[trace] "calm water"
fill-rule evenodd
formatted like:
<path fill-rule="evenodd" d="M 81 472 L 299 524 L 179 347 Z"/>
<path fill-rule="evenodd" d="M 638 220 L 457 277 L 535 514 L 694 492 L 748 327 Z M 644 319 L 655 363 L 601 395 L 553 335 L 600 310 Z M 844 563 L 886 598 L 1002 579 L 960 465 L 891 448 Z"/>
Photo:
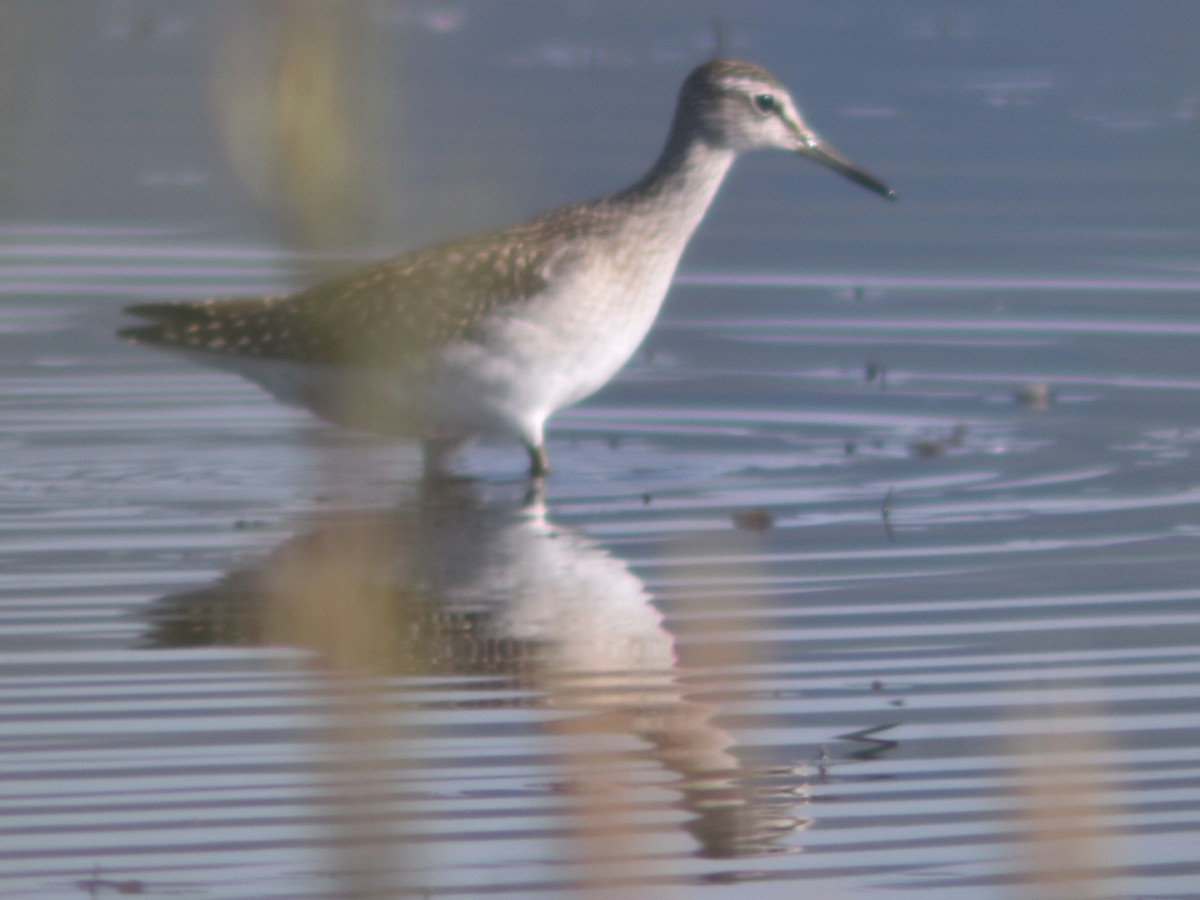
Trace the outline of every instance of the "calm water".
<path fill-rule="evenodd" d="M 484 444 L 466 455 L 469 482 L 422 488 L 415 447 L 340 433 L 275 404 L 247 383 L 115 341 L 125 302 L 286 290 L 354 260 L 493 225 L 632 181 L 656 154 L 679 79 L 713 47 L 712 26 L 690 3 L 372 3 L 340 23 L 269 25 L 268 7 L 127 2 L 3 6 L 0 163 L 0 849 L 3 897 L 690 896 L 735 897 L 1192 897 L 1200 895 L 1200 119 L 1200 6 L 1192 2 L 741 2 L 720 13 L 726 50 L 763 62 L 795 89 L 812 124 L 902 194 L 894 206 L 796 159 L 766 155 L 742 160 L 693 246 L 647 349 L 603 393 L 552 420 L 549 449 L 557 468 L 542 497 L 528 497 L 518 447 Z M 304 168 L 312 133 L 265 168 L 253 124 L 287 99 L 254 86 L 298 58 L 300 94 L 319 106 L 329 77 L 348 92 L 327 106 L 352 134 L 351 205 L 331 207 Z"/>

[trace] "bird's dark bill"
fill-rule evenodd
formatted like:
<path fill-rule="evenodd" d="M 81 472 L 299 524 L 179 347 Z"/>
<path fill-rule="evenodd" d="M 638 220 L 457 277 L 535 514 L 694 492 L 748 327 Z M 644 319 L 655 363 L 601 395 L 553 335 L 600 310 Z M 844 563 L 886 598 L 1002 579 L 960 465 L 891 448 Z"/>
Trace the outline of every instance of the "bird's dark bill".
<path fill-rule="evenodd" d="M 897 199 L 896 193 L 888 186 L 880 180 L 846 158 L 823 142 L 813 142 L 802 147 L 799 152 L 832 169 L 850 180 L 891 200 Z"/>

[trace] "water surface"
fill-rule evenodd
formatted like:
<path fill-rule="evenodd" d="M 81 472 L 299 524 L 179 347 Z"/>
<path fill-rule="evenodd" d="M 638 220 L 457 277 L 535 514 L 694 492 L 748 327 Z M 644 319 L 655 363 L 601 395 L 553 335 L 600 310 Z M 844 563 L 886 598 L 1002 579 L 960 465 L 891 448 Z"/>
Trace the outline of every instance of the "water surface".
<path fill-rule="evenodd" d="M 294 227 L 300 212 L 258 199 L 218 137 L 213 69 L 234 33 L 270 34 L 264 18 L 229 21 L 185 3 L 78 5 L 49 23 L 31 5 L 6 24 L 46 52 L 16 54 L 25 87 L 8 103 L 0 286 L 0 883 L 11 897 L 572 896 L 586 890 L 624 896 L 1190 897 L 1200 893 L 1200 611 L 1197 330 L 1200 75 L 1196 4 L 859 2 L 798 6 L 760 1 L 724 13 L 726 44 L 793 84 L 812 123 L 836 145 L 898 187 L 895 206 L 790 157 L 743 159 L 693 245 L 647 348 L 604 392 L 552 420 L 549 447 L 556 469 L 542 496 L 528 495 L 519 447 L 481 444 L 463 460 L 469 482 L 421 486 L 415 447 L 332 431 L 240 381 L 114 340 L 127 301 L 282 291 L 361 258 L 492 225 L 631 181 L 655 155 L 677 83 L 713 40 L 690 4 L 377 4 L 366 18 L 377 158 L 362 158 L 373 208 L 349 210 L 336 236 Z"/>

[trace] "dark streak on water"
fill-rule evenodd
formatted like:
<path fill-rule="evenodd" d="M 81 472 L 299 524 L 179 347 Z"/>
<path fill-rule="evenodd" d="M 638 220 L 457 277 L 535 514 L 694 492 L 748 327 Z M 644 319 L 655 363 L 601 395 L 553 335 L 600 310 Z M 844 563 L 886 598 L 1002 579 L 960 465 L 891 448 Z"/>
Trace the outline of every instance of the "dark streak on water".
<path fill-rule="evenodd" d="M 550 450 L 558 467 L 542 503 L 527 504 L 513 447 L 482 445 L 466 461 L 477 480 L 437 492 L 418 488 L 414 448 L 341 435 L 274 405 L 248 384 L 119 344 L 111 337 L 125 299 L 266 292 L 300 280 L 317 262 L 277 251 L 195 139 L 203 120 L 116 110 L 122 77 L 158 72 L 159 101 L 195 92 L 213 26 L 184 4 L 109 6 L 63 30 L 65 90 L 44 114 L 61 125 L 41 154 L 9 157 L 21 176 L 0 249 L 0 880 L 4 897 L 162 896 L 283 897 L 426 891 L 435 896 L 565 896 L 585 885 L 641 895 L 818 896 L 1194 896 L 1200 893 L 1200 440 L 1198 355 L 1196 4 L 1041 5 L 912 2 L 829 7 L 741 4 L 733 44 L 812 92 L 805 107 L 821 131 L 900 185 L 903 203 L 887 208 L 784 160 L 746 160 L 707 224 L 647 351 L 602 395 L 553 421 Z M 506 21 L 485 5 L 393 9 L 383 20 L 427 77 L 398 96 L 415 124 L 399 174 L 412 202 L 437 221 L 397 225 L 424 240 L 607 186 L 650 154 L 672 83 L 698 53 L 690 6 L 646 27 L 640 6 L 573 15 L 533 2 Z M 316 598 L 318 638 L 355 630 L 361 654 L 335 674 L 281 636 L 306 634 L 304 598 Z M 612 111 L 642 82 L 656 87 L 619 130 Z M 462 114 L 448 121 L 431 85 L 443 84 Z M 486 166 L 465 136 L 494 132 Z M 517 131 L 546 135 L 533 165 Z M 328 563 L 356 560 L 349 582 L 329 576 Z M 92 169 L 86 147 L 108 148 Z"/>

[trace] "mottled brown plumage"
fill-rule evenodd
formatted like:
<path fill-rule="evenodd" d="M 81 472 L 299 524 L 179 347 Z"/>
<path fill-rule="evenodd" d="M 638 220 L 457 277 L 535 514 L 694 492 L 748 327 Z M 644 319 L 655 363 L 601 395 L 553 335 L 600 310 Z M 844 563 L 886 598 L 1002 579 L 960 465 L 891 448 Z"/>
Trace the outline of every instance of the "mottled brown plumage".
<path fill-rule="evenodd" d="M 135 341 L 302 362 L 354 366 L 404 367 L 416 356 L 456 339 L 468 339 L 485 315 L 507 305 L 516 305 L 545 287 L 549 259 L 557 248 L 569 246 L 588 225 L 593 230 L 604 222 L 574 215 L 576 208 L 568 208 L 502 231 L 437 245 L 379 262 L 290 296 L 206 300 L 201 302 L 134 305 L 126 311 L 159 324 L 124 329 L 120 334 Z"/>

